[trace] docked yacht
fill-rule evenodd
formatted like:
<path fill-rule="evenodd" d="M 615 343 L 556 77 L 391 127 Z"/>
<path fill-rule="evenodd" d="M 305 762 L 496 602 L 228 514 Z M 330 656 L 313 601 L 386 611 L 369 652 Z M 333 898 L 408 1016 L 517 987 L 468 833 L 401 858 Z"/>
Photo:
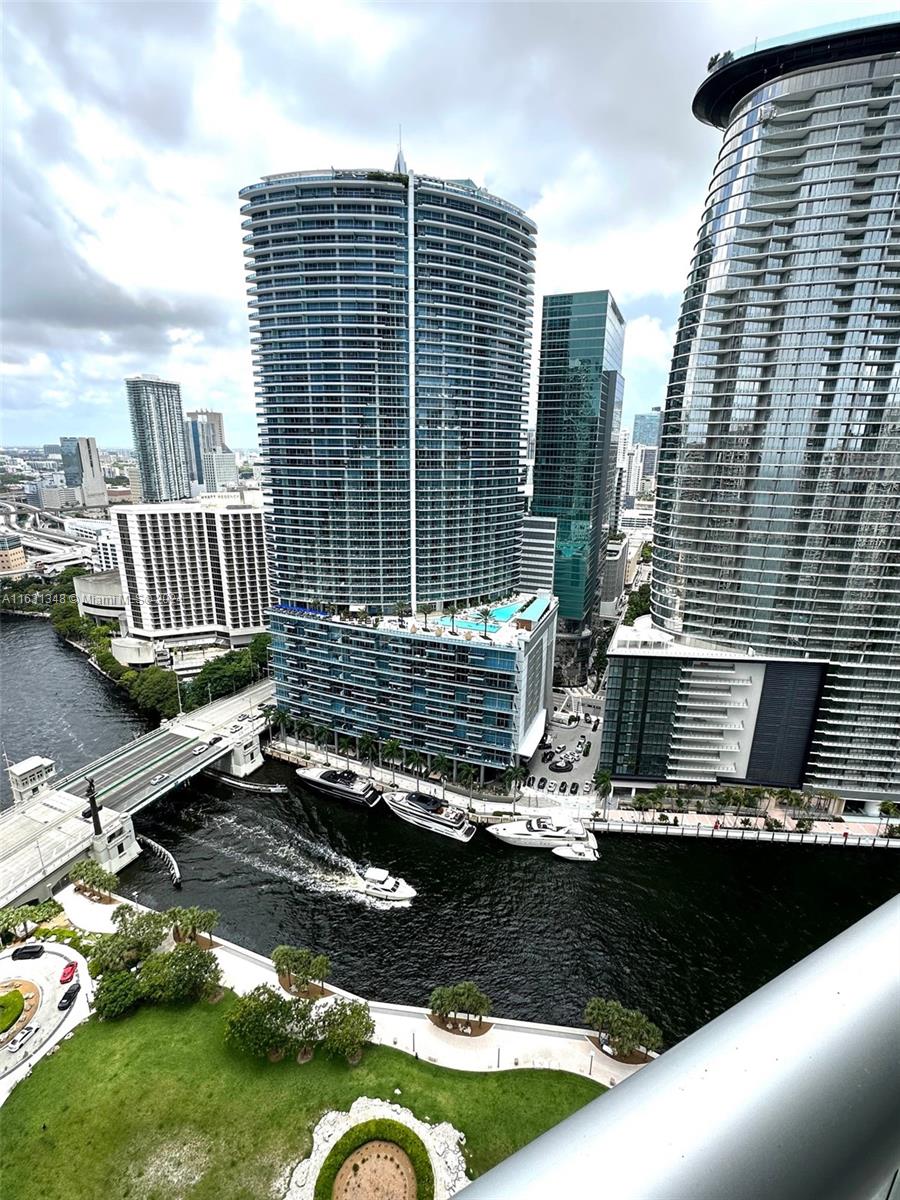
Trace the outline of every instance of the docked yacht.
<path fill-rule="evenodd" d="M 584 862 L 591 862 L 599 860 L 599 851 L 586 843 L 568 843 L 552 847 L 553 855 L 569 861 Z"/>
<path fill-rule="evenodd" d="M 402 879 L 389 874 L 387 870 L 381 868 L 369 867 L 362 876 L 363 891 L 367 895 L 376 899 L 391 901 L 411 901 L 417 894 L 416 890 Z"/>
<path fill-rule="evenodd" d="M 350 770 L 328 767 L 301 767 L 296 770 L 296 774 L 301 781 L 311 788 L 333 798 L 338 798 L 373 808 L 380 798 L 380 794 L 371 780 L 361 776 Z"/>
<path fill-rule="evenodd" d="M 508 844 L 526 848 L 543 849 L 550 849 L 578 843 L 596 851 L 597 844 L 595 837 L 579 820 L 555 819 L 549 816 L 539 816 L 522 820 L 497 824 L 488 826 L 488 831 L 500 840 Z"/>
<path fill-rule="evenodd" d="M 384 793 L 383 798 L 388 807 L 400 818 L 421 828 L 458 840 L 467 842 L 474 836 L 475 826 L 469 822 L 464 810 L 445 803 L 440 798 L 421 792 L 394 791 Z"/>

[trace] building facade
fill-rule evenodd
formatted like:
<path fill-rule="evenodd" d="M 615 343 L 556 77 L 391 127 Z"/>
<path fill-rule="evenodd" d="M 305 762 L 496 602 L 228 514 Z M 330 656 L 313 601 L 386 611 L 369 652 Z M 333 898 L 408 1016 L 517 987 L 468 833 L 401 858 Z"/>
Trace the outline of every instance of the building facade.
<path fill-rule="evenodd" d="M 677 332 L 661 440 L 657 485 L 651 614 L 654 628 L 705 661 L 710 651 L 824 665 L 821 686 L 796 693 L 812 728 L 801 775 L 806 787 L 833 789 L 870 811 L 900 795 L 900 397 L 900 277 L 892 212 L 900 179 L 900 25 L 880 17 L 719 59 L 694 98 L 694 115 L 723 130 L 723 142 L 710 188 Z M 608 730 L 616 728 L 615 704 L 608 698 Z"/>
<path fill-rule="evenodd" d="M 520 487 L 531 321 L 535 227 L 519 209 L 466 180 L 448 181 L 414 174 L 400 156 L 393 171 L 327 170 L 268 177 L 242 191 L 253 344 L 269 526 L 276 695 L 296 715 L 313 712 L 313 700 L 294 682 L 320 648 L 316 624 L 327 607 L 382 618 L 402 607 L 427 621 L 428 610 L 500 601 L 517 593 L 520 568 L 524 499 Z M 361 736 L 367 726 L 334 696 L 330 714 L 317 700 L 314 713 L 331 728 Z M 429 710 L 415 738 L 416 749 L 442 745 L 436 712 Z M 371 631 L 372 644 L 404 637 L 400 631 L 381 625 Z M 447 643 L 424 633 L 420 643 L 441 656 Z M 381 696 L 389 725 L 392 695 Z M 358 645 L 361 663 L 370 650 Z"/>
<path fill-rule="evenodd" d="M 190 484 L 186 462 L 180 387 L 177 383 L 163 380 L 156 376 L 144 374 L 126 379 L 126 387 L 143 503 L 153 503 L 182 500 L 190 496 Z"/>
<path fill-rule="evenodd" d="M 214 450 L 228 451 L 224 433 L 224 421 L 222 412 L 210 410 L 188 411 L 184 424 L 185 448 L 189 476 L 190 480 L 205 485 L 203 458 L 204 453 Z"/>
<path fill-rule="evenodd" d="M 0 572 L 8 572 L 23 571 L 27 566 L 27 560 L 21 537 L 16 534 L 2 532 L 0 536 Z"/>
<path fill-rule="evenodd" d="M 219 639 L 233 646 L 244 644 L 265 629 L 269 594 L 261 497 L 254 503 L 250 494 L 225 500 L 201 497 L 200 501 L 120 507 L 115 514 L 128 633 L 133 637 L 152 640 Z"/>
<path fill-rule="evenodd" d="M 527 514 L 524 520 L 521 563 L 520 586 L 522 590 L 534 590 L 541 593 L 553 594 L 556 551 L 556 518 Z"/>
<path fill-rule="evenodd" d="M 202 481 L 205 491 L 212 493 L 222 490 L 239 488 L 240 484 L 239 474 L 235 453 L 219 448 L 204 450 L 201 456 L 202 464 Z"/>
<path fill-rule="evenodd" d="M 662 416 L 660 409 L 655 409 L 649 413 L 635 415 L 633 422 L 633 431 L 632 442 L 639 445 L 655 447 L 659 445 Z"/>
<path fill-rule="evenodd" d="M 599 592 L 607 536 L 615 506 L 615 463 L 624 387 L 621 371 L 625 323 L 609 291 L 544 296 L 532 512 L 536 516 L 551 516 L 557 519 L 555 590 L 559 600 L 559 626 L 556 655 L 556 682 L 571 685 L 586 682 L 593 624 Z"/>
<path fill-rule="evenodd" d="M 108 503 L 106 485 L 95 438 L 73 437 L 61 437 L 59 443 L 66 486 L 73 489 L 80 489 L 85 507 L 91 508 L 106 507 Z"/>

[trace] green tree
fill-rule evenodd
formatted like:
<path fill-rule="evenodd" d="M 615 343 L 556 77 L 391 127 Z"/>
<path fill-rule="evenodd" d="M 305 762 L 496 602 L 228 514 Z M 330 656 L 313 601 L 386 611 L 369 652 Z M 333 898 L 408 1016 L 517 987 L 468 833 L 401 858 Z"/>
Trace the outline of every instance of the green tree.
<path fill-rule="evenodd" d="M 455 633 L 456 629 L 455 621 L 460 610 L 459 606 L 454 603 L 445 606 L 445 611 L 450 619 L 451 632 Z"/>
<path fill-rule="evenodd" d="M 638 589 L 630 594 L 622 624 L 627 625 L 632 625 L 637 617 L 650 613 L 650 583 L 640 584 Z"/>
<path fill-rule="evenodd" d="M 324 989 L 325 980 L 329 977 L 331 970 L 330 958 L 323 954 L 314 955 L 310 964 L 310 977 L 318 983 L 320 987 Z"/>
<path fill-rule="evenodd" d="M 484 634 L 483 635 L 486 639 L 488 636 L 488 626 L 492 616 L 491 607 L 485 606 L 478 609 L 477 612 L 478 617 L 483 621 Z"/>
<path fill-rule="evenodd" d="M 457 778 L 462 785 L 467 788 L 468 796 L 468 807 L 471 812 L 473 804 L 473 787 L 476 774 L 475 768 L 471 764 L 463 762 L 457 769 Z"/>
<path fill-rule="evenodd" d="M 453 1010 L 453 998 L 451 988 L 444 986 L 440 986 L 433 989 L 429 1001 L 429 1009 L 436 1016 L 445 1021 Z"/>
<path fill-rule="evenodd" d="M 378 754 L 379 748 L 379 743 L 377 738 L 372 734 L 368 732 L 362 735 L 359 741 L 359 753 L 362 759 L 369 763 L 369 775 L 372 776 L 372 762 Z"/>
<path fill-rule="evenodd" d="M 452 774 L 453 764 L 451 760 L 444 754 L 437 754 L 432 761 L 432 766 L 435 772 L 440 776 L 442 788 L 442 798 L 446 800 L 446 780 Z"/>
<path fill-rule="evenodd" d="M 368 1005 L 361 1001 L 337 1000 L 331 1003 L 321 1016 L 319 1025 L 324 1049 L 329 1053 L 335 1055 L 343 1055 L 351 1062 L 357 1062 L 361 1056 L 366 1043 L 374 1037 L 375 1027 Z"/>
<path fill-rule="evenodd" d="M 124 1015 L 139 1004 L 141 997 L 141 989 L 139 981 L 132 972 L 120 970 L 105 974 L 97 986 L 94 996 L 93 1008 L 101 1020 L 115 1019 Z"/>
<path fill-rule="evenodd" d="M 424 621 L 424 628 L 428 629 L 428 617 L 435 612 L 435 604 L 430 602 L 426 602 L 419 605 L 419 609 L 423 615 Z"/>
<path fill-rule="evenodd" d="M 328 749 L 331 738 L 331 732 L 326 726 L 315 726 L 313 733 L 314 739 L 324 753 L 326 764 L 329 762 L 328 753 Z"/>
<path fill-rule="evenodd" d="M 293 1029 L 295 1013 L 292 1001 L 281 996 L 271 986 L 262 984 L 237 1000 L 225 1021 L 225 1036 L 226 1042 L 256 1056 L 260 1056 L 288 1053 L 296 1043 Z"/>
<path fill-rule="evenodd" d="M 482 992 L 473 981 L 463 981 L 452 986 L 451 990 L 455 1013 L 464 1013 L 468 1019 L 476 1017 L 481 1021 L 490 1013 L 491 1003 L 486 994 Z"/>
<path fill-rule="evenodd" d="M 384 758 L 391 764 L 392 784 L 396 784 L 396 776 L 395 769 L 396 761 L 401 754 L 401 743 L 395 738 L 391 738 L 384 743 L 383 752 Z"/>
<path fill-rule="evenodd" d="M 424 760 L 422 754 L 413 749 L 406 752 L 405 756 L 405 763 L 408 770 L 416 777 L 423 764 Z"/>
<path fill-rule="evenodd" d="M 145 959 L 159 947 L 167 937 L 171 926 L 169 918 L 166 914 L 153 911 L 143 912 L 125 904 L 120 904 L 113 911 L 112 920 L 127 949 L 133 953 L 134 961 Z"/>
<path fill-rule="evenodd" d="M 183 943 L 175 947 L 172 951 L 153 954 L 143 963 L 139 978 L 142 996 L 155 1003 L 179 1003 L 190 1002 L 212 996 L 221 983 L 221 967 L 213 954 L 191 943 Z"/>
<path fill-rule="evenodd" d="M 351 739 L 344 737 L 340 737 L 337 744 L 339 753 L 344 755 L 347 768 L 350 769 L 350 757 L 353 746 Z"/>
<path fill-rule="evenodd" d="M 129 687 L 129 694 L 140 708 L 153 712 L 167 719 L 175 716 L 179 711 L 177 679 L 175 673 L 156 666 L 150 666 L 140 671 L 135 680 Z"/>

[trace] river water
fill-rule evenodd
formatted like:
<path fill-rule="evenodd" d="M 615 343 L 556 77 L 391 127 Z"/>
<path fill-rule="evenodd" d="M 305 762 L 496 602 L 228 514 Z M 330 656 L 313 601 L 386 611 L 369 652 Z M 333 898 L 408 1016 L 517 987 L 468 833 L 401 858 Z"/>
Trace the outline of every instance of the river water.
<path fill-rule="evenodd" d="M 601 993 L 643 1010 L 661 1025 L 668 1042 L 684 1037 L 900 890 L 900 852 L 617 837 L 600 838 L 602 858 L 594 865 L 561 862 L 552 855 L 509 849 L 480 831 L 468 846 L 414 829 L 380 808 L 366 813 L 304 794 L 286 765 L 272 762 L 253 778 L 290 782 L 290 796 L 255 795 L 202 779 L 137 817 L 136 826 L 175 853 L 185 884 L 176 894 L 160 861 L 146 854 L 122 874 L 121 891 L 153 908 L 195 903 L 221 912 L 221 935 L 265 954 L 282 941 L 329 954 L 334 982 L 374 999 L 422 1005 L 435 985 L 469 977 L 477 981 L 503 1015 L 578 1024 L 586 998 Z M 114 688 L 38 619 L 5 621 L 2 634 L 3 744 L 12 761 L 36 752 L 55 757 L 60 772 L 82 765 L 149 727 Z M 375 864 L 402 876 L 420 892 L 410 907 L 379 906 L 362 898 L 352 887 L 353 868 Z"/>

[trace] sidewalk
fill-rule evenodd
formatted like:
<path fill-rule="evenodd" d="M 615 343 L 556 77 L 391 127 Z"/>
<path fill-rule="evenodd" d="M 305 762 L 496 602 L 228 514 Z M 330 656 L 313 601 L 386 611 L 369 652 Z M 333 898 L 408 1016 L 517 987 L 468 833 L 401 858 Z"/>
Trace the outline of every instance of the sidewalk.
<path fill-rule="evenodd" d="M 591 1077 L 606 1086 L 614 1086 L 644 1066 L 620 1063 L 599 1052 L 588 1039 L 588 1030 L 495 1017 L 489 1018 L 490 1030 L 482 1036 L 468 1037 L 447 1032 L 433 1025 L 425 1008 L 368 1001 L 375 1028 L 374 1043 L 395 1048 L 442 1067 L 472 1071 L 489 1071 L 532 1068 L 560 1070 Z M 242 996 L 261 984 L 281 988 L 270 959 L 215 935 L 214 953 L 222 969 L 223 984 Z M 68 887 L 57 896 L 73 926 L 95 932 L 107 932 L 114 928 L 111 918 L 115 905 L 99 905 Z M 335 997 L 358 1000 L 362 998 L 329 982 L 328 989 Z M 116 897 L 117 901 L 143 911 L 151 911 L 135 902 Z"/>

